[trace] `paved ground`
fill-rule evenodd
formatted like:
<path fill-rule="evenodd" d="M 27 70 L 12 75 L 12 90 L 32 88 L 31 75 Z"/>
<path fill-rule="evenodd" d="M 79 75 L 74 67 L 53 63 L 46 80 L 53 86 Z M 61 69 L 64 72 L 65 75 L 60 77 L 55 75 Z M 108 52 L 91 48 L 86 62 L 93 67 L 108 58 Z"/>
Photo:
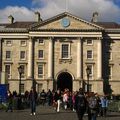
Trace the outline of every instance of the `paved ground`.
<path fill-rule="evenodd" d="M 42 106 L 38 106 L 37 109 L 36 115 L 34 116 L 30 116 L 30 109 L 20 110 L 19 111 L 17 110 L 11 113 L 12 112 L 7 112 L 7 113 L 4 111 L 0 111 L 0 120 L 78 120 L 75 112 L 69 111 L 70 110 L 64 111 L 66 110 L 61 110 L 60 113 L 56 113 L 53 109 L 52 107 Z M 106 118 L 102 117 L 98 117 L 97 120 L 120 120 L 120 113 L 113 112 L 109 112 L 107 117 Z M 84 120 L 88 120 L 86 115 L 84 118 Z"/>

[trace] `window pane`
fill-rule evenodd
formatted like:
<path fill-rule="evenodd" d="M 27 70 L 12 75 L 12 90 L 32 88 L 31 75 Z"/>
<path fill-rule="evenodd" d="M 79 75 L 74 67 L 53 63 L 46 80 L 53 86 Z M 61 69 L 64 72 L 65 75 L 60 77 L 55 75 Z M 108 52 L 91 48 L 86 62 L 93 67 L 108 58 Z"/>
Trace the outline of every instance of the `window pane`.
<path fill-rule="evenodd" d="M 62 58 L 68 58 L 69 45 L 68 44 L 64 44 L 63 46 L 62 44 Z"/>
<path fill-rule="evenodd" d="M 25 51 L 20 51 L 20 59 L 25 59 Z"/>
<path fill-rule="evenodd" d="M 43 77 L 43 65 L 38 65 L 38 77 Z"/>
<path fill-rule="evenodd" d="M 38 58 L 43 58 L 43 50 L 39 50 L 38 54 Z"/>
<path fill-rule="evenodd" d="M 43 44 L 44 43 L 43 39 L 39 39 L 38 42 L 39 40 L 39 44 Z"/>
<path fill-rule="evenodd" d="M 21 65 L 22 71 L 21 77 L 24 78 L 25 78 L 25 66 L 23 65 Z"/>
<path fill-rule="evenodd" d="M 11 51 L 6 51 L 6 59 L 10 59 L 11 57 Z"/>
<path fill-rule="evenodd" d="M 12 45 L 12 41 L 11 40 L 7 40 L 6 43 L 7 46 L 11 46 Z"/>
<path fill-rule="evenodd" d="M 26 41 L 24 40 L 21 41 L 21 46 L 26 46 Z"/>
<path fill-rule="evenodd" d="M 87 58 L 92 58 L 92 52 L 93 51 L 89 50 L 87 52 Z"/>
<path fill-rule="evenodd" d="M 10 77 L 10 65 L 5 65 L 5 73 L 7 73 L 9 79 Z"/>
<path fill-rule="evenodd" d="M 21 91 L 21 93 L 24 93 L 24 84 L 22 84 L 20 85 Z"/>
<path fill-rule="evenodd" d="M 92 40 L 87 40 L 87 44 L 92 44 Z"/>

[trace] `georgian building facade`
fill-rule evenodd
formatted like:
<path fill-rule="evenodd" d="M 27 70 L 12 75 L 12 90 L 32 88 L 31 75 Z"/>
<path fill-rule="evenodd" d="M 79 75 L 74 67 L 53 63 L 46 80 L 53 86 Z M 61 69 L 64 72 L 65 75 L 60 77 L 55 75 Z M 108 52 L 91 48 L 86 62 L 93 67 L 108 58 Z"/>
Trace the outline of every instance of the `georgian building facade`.
<path fill-rule="evenodd" d="M 1 84 L 8 83 L 11 91 L 16 90 L 18 93 L 19 89 L 19 84 L 20 80 L 19 76 L 18 67 L 21 66 L 22 68 L 21 83 L 21 87 L 22 93 L 30 89 L 34 81 L 37 91 L 39 92 L 44 88 L 46 92 L 49 89 L 59 89 L 64 90 L 64 88 L 68 88 L 73 91 L 77 91 L 80 87 L 84 87 L 86 92 L 88 80 L 89 79 L 89 86 L 89 90 L 100 94 L 112 92 L 114 94 L 119 94 L 120 92 L 119 85 L 120 87 L 120 73 L 119 75 L 120 67 L 120 25 L 116 23 L 100 22 L 93 21 L 89 22 L 70 14 L 66 12 L 43 21 L 39 17 L 38 22 L 14 22 L 11 16 L 11 24 L 1 24 L 0 31 L 0 70 L 3 75 L 3 73 L 8 74 L 4 82 L 3 77 L 1 77 Z M 86 68 L 89 67 L 90 71 L 89 78 L 87 78 Z"/>

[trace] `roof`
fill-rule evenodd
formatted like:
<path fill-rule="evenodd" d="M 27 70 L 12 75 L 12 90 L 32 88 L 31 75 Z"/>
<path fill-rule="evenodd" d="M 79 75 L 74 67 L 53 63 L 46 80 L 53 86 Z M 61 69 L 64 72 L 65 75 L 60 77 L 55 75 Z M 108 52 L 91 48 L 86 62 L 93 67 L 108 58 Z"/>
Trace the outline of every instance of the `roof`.
<path fill-rule="evenodd" d="M 107 29 L 111 28 L 115 28 L 113 29 L 118 28 L 120 28 L 120 24 L 113 22 L 98 22 L 94 23 L 104 28 L 109 28 Z"/>
<path fill-rule="evenodd" d="M 0 26 L 0 28 L 3 28 L 7 26 L 8 25 L 10 24 L 6 23 L 1 23 Z"/>
<path fill-rule="evenodd" d="M 18 20 L 17 22 L 7 25 L 6 28 L 29 28 L 29 26 L 37 22 L 29 21 L 21 21 L 19 22 Z"/>

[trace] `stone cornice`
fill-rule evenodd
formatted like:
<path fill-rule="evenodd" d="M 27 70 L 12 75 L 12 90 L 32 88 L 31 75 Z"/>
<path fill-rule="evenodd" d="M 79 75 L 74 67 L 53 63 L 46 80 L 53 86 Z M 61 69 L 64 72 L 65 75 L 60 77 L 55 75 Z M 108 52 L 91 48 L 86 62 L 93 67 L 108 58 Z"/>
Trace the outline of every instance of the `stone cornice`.
<path fill-rule="evenodd" d="M 63 31 L 68 32 L 102 32 L 104 30 L 96 29 L 33 29 L 29 30 L 30 32 L 35 31 L 39 31 L 42 32 L 40 31 L 44 32 L 42 31 L 49 32 L 65 32 Z"/>
<path fill-rule="evenodd" d="M 28 29 L 24 28 L 1 28 L 0 31 L 0 33 L 28 33 Z"/>

